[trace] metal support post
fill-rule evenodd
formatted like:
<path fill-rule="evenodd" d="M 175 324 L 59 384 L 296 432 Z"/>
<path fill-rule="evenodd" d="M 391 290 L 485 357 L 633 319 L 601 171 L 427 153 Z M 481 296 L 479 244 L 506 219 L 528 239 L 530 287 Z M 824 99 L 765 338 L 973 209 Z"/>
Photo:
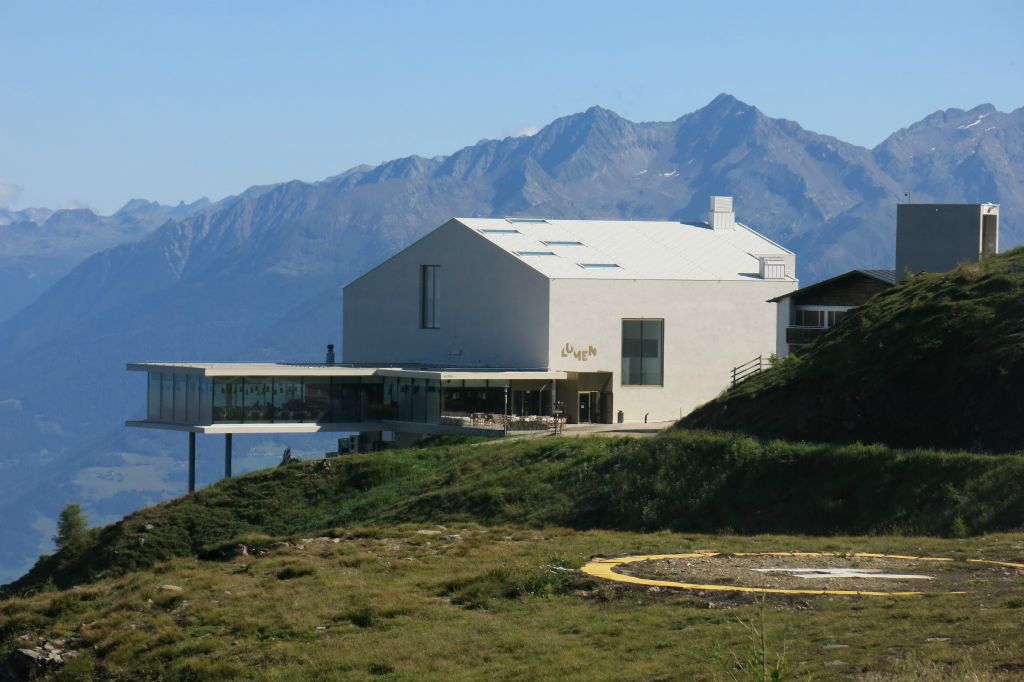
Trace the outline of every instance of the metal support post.
<path fill-rule="evenodd" d="M 232 478 L 232 438 L 233 434 L 227 433 L 225 436 L 225 459 L 224 463 L 225 471 L 225 478 Z"/>
<path fill-rule="evenodd" d="M 188 493 L 194 493 L 195 489 L 196 469 L 196 432 L 189 432 L 189 459 L 188 482 Z"/>

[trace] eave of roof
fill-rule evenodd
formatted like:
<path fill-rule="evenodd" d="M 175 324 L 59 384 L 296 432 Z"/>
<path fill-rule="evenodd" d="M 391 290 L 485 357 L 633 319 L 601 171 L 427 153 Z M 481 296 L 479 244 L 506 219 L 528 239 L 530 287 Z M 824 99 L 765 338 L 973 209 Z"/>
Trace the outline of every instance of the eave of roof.
<path fill-rule="evenodd" d="M 274 363 L 217 363 L 159 362 L 155 363 L 128 363 L 128 371 L 163 372 L 210 377 L 331 376 L 365 377 L 378 376 L 448 380 L 476 380 L 487 379 L 498 380 L 567 379 L 566 371 L 535 368 L 422 367 L 411 363 L 403 365 L 345 365 Z"/>
<path fill-rule="evenodd" d="M 875 269 L 855 269 L 836 276 L 796 290 L 768 300 L 767 302 L 777 302 L 793 296 L 810 292 L 815 290 L 835 283 L 846 278 L 856 275 L 863 275 L 883 282 L 890 285 L 895 286 L 896 282 L 895 270 Z"/>

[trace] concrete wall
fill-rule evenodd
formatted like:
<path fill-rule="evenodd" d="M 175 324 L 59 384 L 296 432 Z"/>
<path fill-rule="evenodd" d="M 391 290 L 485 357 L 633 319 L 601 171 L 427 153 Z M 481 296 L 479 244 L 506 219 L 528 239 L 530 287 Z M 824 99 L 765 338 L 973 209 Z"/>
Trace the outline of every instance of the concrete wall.
<path fill-rule="evenodd" d="M 577 372 L 612 371 L 613 415 L 622 409 L 626 421 L 642 421 L 646 413 L 652 421 L 679 419 L 729 386 L 732 368 L 760 355 L 768 356 L 777 349 L 777 306 L 767 300 L 795 290 L 796 281 L 711 281 L 689 282 L 653 280 L 555 280 L 551 282 L 550 341 L 550 369 Z M 664 386 L 622 386 L 621 381 L 622 319 L 664 318 Z M 575 350 L 587 349 L 586 359 L 565 352 L 567 343 Z M 562 396 L 568 407 L 574 396 Z M 591 345 L 597 353 L 589 353 Z"/>
<path fill-rule="evenodd" d="M 982 253 L 982 215 L 998 215 L 998 206 L 971 204 L 898 204 L 897 211 L 896 272 L 898 279 L 904 279 L 908 273 L 949 271 L 963 261 L 978 261 Z"/>
<path fill-rule="evenodd" d="M 548 279 L 456 221 L 450 221 L 343 289 L 343 334 L 342 361 L 360 363 L 424 363 L 453 366 L 542 368 L 547 365 Z M 421 264 L 441 265 L 438 304 L 439 329 L 420 328 Z"/>
<path fill-rule="evenodd" d="M 791 323 L 793 315 L 792 297 L 786 297 L 776 303 L 776 340 L 775 351 L 779 358 L 784 358 L 788 356 L 790 352 L 787 340 L 787 329 Z"/>

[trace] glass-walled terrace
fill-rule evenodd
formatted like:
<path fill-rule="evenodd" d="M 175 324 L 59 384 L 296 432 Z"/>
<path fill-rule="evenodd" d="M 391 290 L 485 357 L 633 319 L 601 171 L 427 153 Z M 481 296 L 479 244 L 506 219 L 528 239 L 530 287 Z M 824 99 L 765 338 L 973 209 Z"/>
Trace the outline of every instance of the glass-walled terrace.
<path fill-rule="evenodd" d="M 148 372 L 148 420 L 197 425 L 223 423 L 348 423 L 395 418 L 395 409 L 383 404 L 384 379 L 379 377 L 321 376 L 266 376 L 206 377 L 168 372 Z"/>
<path fill-rule="evenodd" d="M 520 417 L 552 414 L 553 382 L 502 380 L 498 379 L 456 380 L 386 376 L 226 376 L 208 377 L 177 372 L 148 372 L 148 421 L 194 425 L 245 423 L 327 423 L 346 424 L 387 420 L 428 423 L 500 423 L 503 414 Z"/>

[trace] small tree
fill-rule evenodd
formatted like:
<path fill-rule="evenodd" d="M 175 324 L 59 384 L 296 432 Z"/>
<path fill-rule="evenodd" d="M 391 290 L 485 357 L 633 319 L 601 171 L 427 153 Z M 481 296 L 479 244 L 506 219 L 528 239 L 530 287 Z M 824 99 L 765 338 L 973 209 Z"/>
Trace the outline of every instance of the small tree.
<path fill-rule="evenodd" d="M 80 505 L 76 503 L 68 503 L 61 512 L 58 524 L 57 535 L 53 538 L 58 550 L 64 550 L 73 551 L 80 548 L 86 539 L 88 531 L 87 520 Z"/>

